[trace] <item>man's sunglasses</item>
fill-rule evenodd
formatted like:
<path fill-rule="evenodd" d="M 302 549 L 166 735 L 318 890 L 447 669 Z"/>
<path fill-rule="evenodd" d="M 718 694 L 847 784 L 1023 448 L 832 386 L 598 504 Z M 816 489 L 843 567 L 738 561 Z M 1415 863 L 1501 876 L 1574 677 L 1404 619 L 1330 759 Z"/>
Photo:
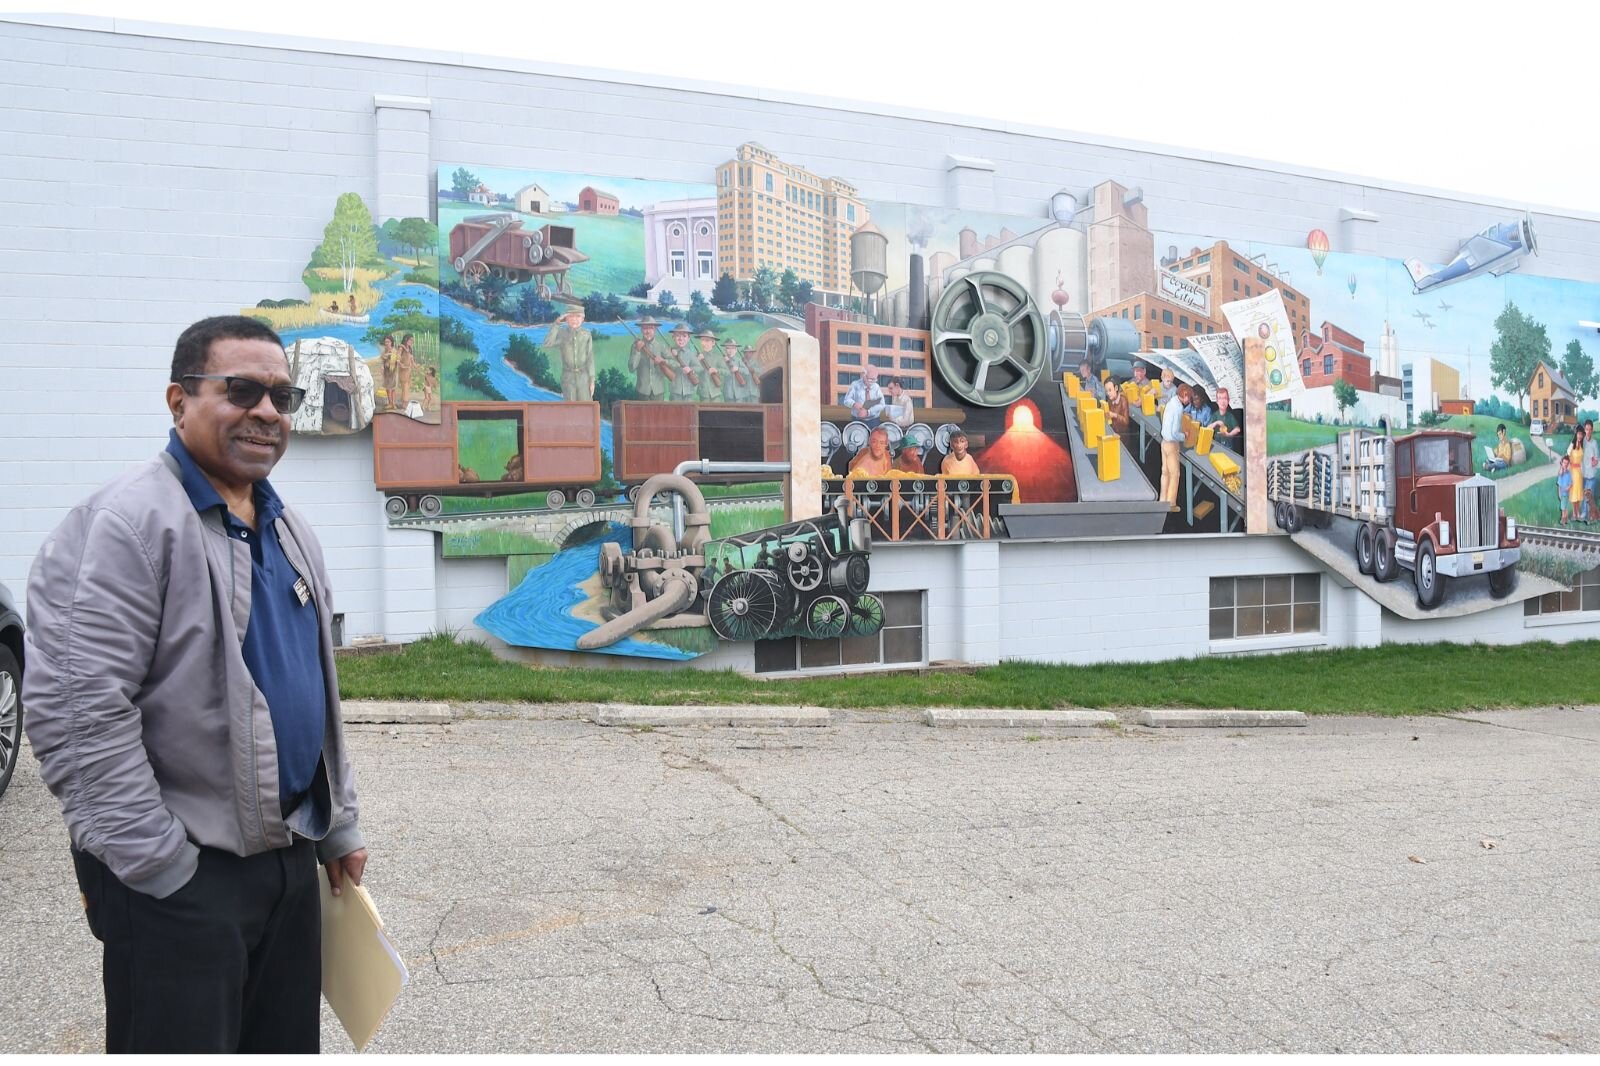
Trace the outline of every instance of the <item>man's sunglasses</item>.
<path fill-rule="evenodd" d="M 290 386 L 269 386 L 248 378 L 222 375 L 198 374 L 188 374 L 181 377 L 184 382 L 192 380 L 213 380 L 225 382 L 226 397 L 231 404 L 247 410 L 256 407 L 264 395 L 270 395 L 272 405 L 279 413 L 292 414 L 301 406 L 306 394 L 306 389 Z"/>

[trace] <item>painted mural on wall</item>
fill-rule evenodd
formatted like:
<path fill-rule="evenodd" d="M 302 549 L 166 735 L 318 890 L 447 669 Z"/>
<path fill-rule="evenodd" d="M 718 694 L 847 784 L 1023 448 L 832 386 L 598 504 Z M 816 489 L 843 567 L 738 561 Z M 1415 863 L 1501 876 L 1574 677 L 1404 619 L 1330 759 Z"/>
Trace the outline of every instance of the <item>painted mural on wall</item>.
<path fill-rule="evenodd" d="M 1140 192 L 1106 180 L 1080 198 L 1064 193 L 1033 218 L 854 200 L 848 187 L 746 144 L 734 182 L 762 186 L 774 174 L 786 232 L 808 235 L 820 210 L 826 269 L 837 255 L 844 268 L 831 277 L 808 273 L 808 244 L 779 244 L 779 260 L 752 259 L 751 290 L 793 274 L 814 288 L 803 318 L 822 350 L 823 452 L 829 502 L 845 497 L 871 514 L 876 535 L 894 540 L 1008 536 L 1091 536 L 1244 531 L 1244 350 L 1222 316 L 1228 278 L 1184 276 L 1156 253 L 1160 240 Z"/>
<path fill-rule="evenodd" d="M 727 470 L 726 464 L 782 464 L 787 453 L 786 342 L 772 330 L 790 320 L 764 311 L 712 305 L 717 286 L 717 211 L 713 186 L 448 164 L 438 170 L 440 324 L 444 401 L 439 428 L 381 424 L 374 438 L 378 480 L 392 521 L 440 529 L 445 556 L 505 556 L 509 593 L 482 613 L 478 623 L 512 645 L 685 659 L 712 649 L 718 640 L 707 615 L 720 581 L 741 568 L 725 539 L 773 529 L 786 512 L 773 470 Z M 725 467 L 672 485 L 689 503 L 685 526 L 677 526 L 657 483 L 681 464 L 704 459 Z M 816 630 L 787 615 L 772 622 L 774 636 Z M 791 531 L 767 537 L 793 551 L 804 539 Z M 789 609 L 803 606 L 802 590 L 790 586 Z M 862 587 L 845 603 L 859 618 Z"/>
<path fill-rule="evenodd" d="M 441 399 L 438 354 L 436 229 L 423 218 L 388 219 L 379 227 L 358 193 L 344 193 L 337 200 L 331 218 L 301 277 L 308 291 L 307 298 L 265 299 L 241 311 L 272 326 L 284 341 L 296 384 L 307 390 L 307 398 L 293 419 L 292 430 L 302 434 L 337 435 L 363 432 L 381 415 L 393 414 L 414 422 L 439 423 Z"/>
<path fill-rule="evenodd" d="M 1600 451 L 1579 441 L 1600 388 L 1589 353 L 1594 333 L 1578 324 L 1600 306 L 1600 286 L 1508 273 L 1537 248 L 1530 219 L 1493 222 L 1455 248 L 1403 261 L 1339 253 L 1319 230 L 1308 236 L 1307 247 L 1263 249 L 1268 258 L 1298 273 L 1306 298 L 1325 311 L 1303 329 L 1293 358 L 1304 387 L 1268 410 L 1268 493 L 1277 527 L 1390 610 L 1409 618 L 1464 614 L 1558 591 L 1589 565 L 1570 526 L 1597 519 L 1588 470 L 1600 472 Z"/>

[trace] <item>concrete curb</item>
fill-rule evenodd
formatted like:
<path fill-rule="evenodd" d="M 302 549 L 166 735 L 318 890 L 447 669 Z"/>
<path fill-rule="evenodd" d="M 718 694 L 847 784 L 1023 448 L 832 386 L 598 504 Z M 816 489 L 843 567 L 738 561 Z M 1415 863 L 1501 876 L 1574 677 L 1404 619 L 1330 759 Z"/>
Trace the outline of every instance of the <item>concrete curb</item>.
<path fill-rule="evenodd" d="M 1112 712 L 1085 710 L 984 708 L 928 708 L 924 713 L 924 723 L 931 727 L 945 728 L 978 727 L 1001 728 L 1093 728 L 1117 724 L 1117 718 Z"/>
<path fill-rule="evenodd" d="M 589 717 L 597 725 L 609 727 L 635 727 L 714 726 L 737 727 L 823 727 L 831 724 L 832 712 L 825 708 L 746 705 L 718 706 L 689 705 L 685 706 L 644 706 L 605 704 L 594 708 Z"/>
<path fill-rule="evenodd" d="M 1310 722 L 1304 712 L 1290 711 L 1167 709 L 1146 709 L 1138 712 L 1136 720 L 1140 725 L 1157 728 L 1196 728 L 1306 727 Z"/>
<path fill-rule="evenodd" d="M 343 701 L 342 706 L 342 717 L 345 724 L 449 724 L 454 716 L 449 704 L 440 702 L 370 701 Z"/>

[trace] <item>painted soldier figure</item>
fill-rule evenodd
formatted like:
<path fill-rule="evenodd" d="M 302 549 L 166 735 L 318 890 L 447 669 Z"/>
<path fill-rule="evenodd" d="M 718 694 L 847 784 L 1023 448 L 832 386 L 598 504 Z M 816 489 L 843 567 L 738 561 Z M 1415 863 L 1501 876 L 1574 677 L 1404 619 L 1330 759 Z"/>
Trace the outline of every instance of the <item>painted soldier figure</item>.
<path fill-rule="evenodd" d="M 715 356 L 717 337 L 707 328 L 695 336 L 699 349 L 697 357 L 702 373 L 699 389 L 699 396 L 702 402 L 714 402 L 721 398 L 724 390 L 721 367 Z"/>
<path fill-rule="evenodd" d="M 762 371 L 757 362 L 755 348 L 751 346 L 744 346 L 742 355 L 749 378 L 748 393 L 748 402 L 755 403 L 761 402 L 760 382 Z"/>
<path fill-rule="evenodd" d="M 668 347 L 658 333 L 660 323 L 648 314 L 637 322 L 641 333 L 634 341 L 630 350 L 629 367 L 636 375 L 636 394 L 640 400 L 663 400 L 666 395 L 670 376 L 673 372 L 668 355 Z"/>
<path fill-rule="evenodd" d="M 749 374 L 739 356 L 739 348 L 736 341 L 729 339 L 722 346 L 723 365 L 722 374 L 722 394 L 724 402 L 733 403 L 749 403 L 750 387 L 751 383 Z"/>
<path fill-rule="evenodd" d="M 592 334 L 581 328 L 586 314 L 581 305 L 575 305 L 563 312 L 556 328 L 552 329 L 546 339 L 546 346 L 556 350 L 560 353 L 562 394 L 565 401 L 589 401 L 594 398 L 595 376 Z"/>
<path fill-rule="evenodd" d="M 692 402 L 697 399 L 703 374 L 700 368 L 696 352 L 688 346 L 692 332 L 687 325 L 680 323 L 671 333 L 673 348 L 670 354 L 676 365 L 677 376 L 671 381 L 671 399 L 680 402 Z"/>

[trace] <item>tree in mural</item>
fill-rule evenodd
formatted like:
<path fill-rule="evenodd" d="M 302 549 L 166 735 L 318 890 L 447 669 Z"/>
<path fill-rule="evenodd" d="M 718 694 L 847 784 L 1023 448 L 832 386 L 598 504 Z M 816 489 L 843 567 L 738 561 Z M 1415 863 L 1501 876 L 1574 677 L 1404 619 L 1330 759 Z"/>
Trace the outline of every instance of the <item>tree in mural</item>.
<path fill-rule="evenodd" d="M 594 400 L 600 404 L 603 413 L 609 418 L 613 402 L 621 400 L 637 400 L 637 392 L 633 382 L 617 368 L 607 367 L 600 371 L 595 382 Z"/>
<path fill-rule="evenodd" d="M 455 170 L 451 177 L 452 189 L 458 198 L 465 200 L 477 187 L 480 183 L 478 177 L 463 166 Z"/>
<path fill-rule="evenodd" d="M 812 282 L 808 280 L 801 280 L 796 287 L 796 297 L 793 309 L 796 314 L 803 314 L 805 306 L 813 301 L 814 295 L 814 288 Z"/>
<path fill-rule="evenodd" d="M 676 314 L 676 297 L 671 291 L 664 288 L 658 293 L 657 308 L 657 313 L 664 317 Z"/>
<path fill-rule="evenodd" d="M 427 219 L 416 217 L 400 219 L 393 232 L 395 242 L 411 250 L 413 259 L 420 263 L 429 255 L 435 252 L 438 244 L 439 234 L 437 227 Z"/>
<path fill-rule="evenodd" d="M 716 307 L 725 311 L 732 310 L 738 300 L 738 290 L 733 278 L 728 272 L 724 271 L 714 285 L 711 296 L 711 303 Z"/>
<path fill-rule="evenodd" d="M 1575 339 L 1569 342 L 1561 359 L 1560 372 L 1579 398 L 1590 397 L 1600 394 L 1600 380 L 1597 376 L 1593 360 L 1584 350 L 1579 341 Z"/>
<path fill-rule="evenodd" d="M 436 319 L 427 313 L 427 308 L 421 301 L 410 298 L 402 298 L 395 301 L 382 322 L 368 329 L 363 338 L 367 342 L 377 344 L 386 336 L 401 338 L 406 333 L 420 336 L 433 333 L 438 323 Z"/>
<path fill-rule="evenodd" d="M 797 306 L 799 278 L 795 271 L 791 268 L 785 268 L 778 282 L 778 303 L 783 309 L 793 312 Z"/>
<path fill-rule="evenodd" d="M 1337 404 L 1341 421 L 1344 419 L 1346 410 L 1355 406 L 1358 401 L 1357 391 L 1352 383 L 1340 378 L 1333 383 L 1333 396 Z"/>
<path fill-rule="evenodd" d="M 548 355 L 532 341 L 518 333 L 510 337 L 504 356 L 505 361 L 522 373 L 536 386 L 552 391 L 560 391 L 560 384 L 551 371 Z"/>
<path fill-rule="evenodd" d="M 1519 310 L 1514 303 L 1508 302 L 1495 321 L 1497 336 L 1490 349 L 1491 361 L 1490 367 L 1491 381 L 1495 387 L 1506 389 L 1523 400 L 1522 407 L 1526 411 L 1528 386 L 1535 367 L 1539 361 L 1550 359 L 1551 343 L 1544 325 L 1536 322 Z"/>
<path fill-rule="evenodd" d="M 714 313 L 701 292 L 697 289 L 691 292 L 689 307 L 685 315 L 686 322 L 691 329 L 697 332 L 709 329 L 714 320 Z"/>
<path fill-rule="evenodd" d="M 757 309 L 763 311 L 773 310 L 779 279 L 769 267 L 763 267 L 758 269 L 750 284 L 750 299 Z"/>
<path fill-rule="evenodd" d="M 344 293 L 350 293 L 355 287 L 355 271 L 362 266 L 379 260 L 378 233 L 369 210 L 357 193 L 340 194 L 337 200 L 333 216 L 325 228 L 323 238 L 313 254 L 310 266 L 335 268 L 340 270 Z"/>
<path fill-rule="evenodd" d="M 504 276 L 491 273 L 484 276 L 478 284 L 477 291 L 482 301 L 481 306 L 493 313 L 498 313 L 505 296 L 512 283 Z"/>

